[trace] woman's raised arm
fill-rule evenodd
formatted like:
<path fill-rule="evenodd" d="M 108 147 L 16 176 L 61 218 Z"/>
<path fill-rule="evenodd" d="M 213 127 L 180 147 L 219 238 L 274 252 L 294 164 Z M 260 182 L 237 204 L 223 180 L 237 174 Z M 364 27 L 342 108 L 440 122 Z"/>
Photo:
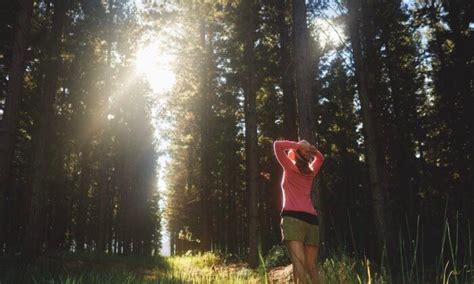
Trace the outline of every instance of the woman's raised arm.
<path fill-rule="evenodd" d="M 313 172 L 313 174 L 315 177 L 318 173 L 323 163 L 325 158 L 319 150 L 316 150 L 316 154 L 315 157 L 311 163 L 311 167 Z"/>
<path fill-rule="evenodd" d="M 284 169 L 292 167 L 294 167 L 293 163 L 287 155 L 286 150 L 295 149 L 293 150 L 297 150 L 301 147 L 300 146 L 297 142 L 285 140 L 275 140 L 273 144 L 274 148 L 274 152 L 277 159 L 280 164 Z"/>

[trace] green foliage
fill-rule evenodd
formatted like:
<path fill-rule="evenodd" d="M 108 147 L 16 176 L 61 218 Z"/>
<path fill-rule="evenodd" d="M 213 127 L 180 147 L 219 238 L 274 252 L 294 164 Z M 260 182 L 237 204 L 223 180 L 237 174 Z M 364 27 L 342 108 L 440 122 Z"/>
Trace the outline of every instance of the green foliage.
<path fill-rule="evenodd" d="M 258 282 L 258 274 L 254 271 L 244 266 L 239 266 L 234 269 L 232 266 L 222 266 L 222 261 L 219 256 L 210 252 L 188 256 L 176 256 L 168 258 L 171 269 L 164 274 L 165 279 L 175 279 L 177 280 L 197 282 L 204 281 L 204 282 L 233 283 Z"/>
<path fill-rule="evenodd" d="M 172 257 L 169 260 L 172 266 L 182 268 L 186 267 L 188 268 L 192 267 L 201 268 L 211 267 L 217 265 L 221 263 L 221 258 L 217 254 L 210 252 L 200 253 L 202 252 L 198 252 L 194 255 L 191 253 L 182 256 L 178 256 Z"/>
<path fill-rule="evenodd" d="M 288 251 L 284 245 L 278 244 L 277 244 L 270 249 L 265 257 L 265 267 L 270 268 L 278 266 L 286 265 L 288 264 L 290 260 L 289 258 Z"/>
<path fill-rule="evenodd" d="M 374 272 L 369 260 L 362 261 L 351 258 L 345 255 L 332 254 L 331 257 L 323 261 L 320 268 L 324 278 L 327 283 L 390 283 L 389 279 L 385 273 L 380 273 Z"/>

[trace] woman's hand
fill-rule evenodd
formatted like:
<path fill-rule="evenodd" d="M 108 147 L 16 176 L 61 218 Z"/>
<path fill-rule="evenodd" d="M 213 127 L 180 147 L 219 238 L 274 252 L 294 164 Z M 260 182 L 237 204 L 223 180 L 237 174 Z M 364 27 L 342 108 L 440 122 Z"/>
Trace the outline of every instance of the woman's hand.
<path fill-rule="evenodd" d="M 317 153 L 317 149 L 316 147 L 305 140 L 302 140 L 297 143 L 300 145 L 300 149 L 303 154 L 304 155 L 308 158 L 309 158 L 308 156 L 314 157 Z"/>
<path fill-rule="evenodd" d="M 311 144 L 305 140 L 301 140 L 297 143 L 300 145 L 300 150 L 305 151 L 309 151 L 309 150 L 311 146 Z"/>

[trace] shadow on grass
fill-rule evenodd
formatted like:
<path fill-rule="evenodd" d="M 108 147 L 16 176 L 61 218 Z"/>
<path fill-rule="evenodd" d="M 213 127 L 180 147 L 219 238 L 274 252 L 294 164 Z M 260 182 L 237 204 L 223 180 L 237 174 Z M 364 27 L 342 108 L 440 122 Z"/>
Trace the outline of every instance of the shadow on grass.
<path fill-rule="evenodd" d="M 135 256 L 116 256 L 100 254 L 91 254 L 83 253 L 77 254 L 57 252 L 48 252 L 31 263 L 24 263 L 19 257 L 7 256 L 0 257 L 0 283 L 108 283 L 156 283 L 160 273 L 169 271 L 170 267 L 166 259 L 160 256 L 153 257 Z"/>

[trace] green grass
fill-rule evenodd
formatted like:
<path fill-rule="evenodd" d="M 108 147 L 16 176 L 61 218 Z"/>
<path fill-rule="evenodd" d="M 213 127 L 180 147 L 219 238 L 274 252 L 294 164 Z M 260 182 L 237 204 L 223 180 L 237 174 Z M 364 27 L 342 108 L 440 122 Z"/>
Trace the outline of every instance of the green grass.
<path fill-rule="evenodd" d="M 238 264 L 222 266 L 223 261 L 220 257 L 213 253 L 205 253 L 188 256 L 175 256 L 168 258 L 171 269 L 166 272 L 162 277 L 163 283 L 261 283 L 261 278 L 257 271 L 248 268 L 243 264 Z"/>
<path fill-rule="evenodd" d="M 258 272 L 247 268 L 243 263 L 238 264 L 222 265 L 224 260 L 215 253 L 203 253 L 194 255 L 148 258 L 81 254 L 77 255 L 65 254 L 49 254 L 38 259 L 34 265 L 14 265 L 13 259 L 0 258 L 0 283 L 64 283 L 68 284 L 121 283 L 261 283 Z"/>
<path fill-rule="evenodd" d="M 100 283 L 270 283 L 269 272 L 276 267 L 290 264 L 285 246 L 275 246 L 265 257 L 259 248 L 260 266 L 256 269 L 249 269 L 244 262 L 230 262 L 223 256 L 217 253 L 191 254 L 168 257 L 117 256 L 82 253 L 49 253 L 41 257 L 33 265 L 21 265 L 16 257 L 0 257 L 0 284 L 11 283 L 59 283 L 74 284 L 85 283 L 89 284 Z M 421 233 L 423 229 L 418 219 L 415 233 L 408 231 L 405 236 L 400 233 L 398 237 L 400 269 L 399 278 L 391 278 L 384 264 L 386 260 L 377 266 L 368 259 L 351 257 L 342 249 L 330 253 L 330 258 L 320 261 L 319 267 L 325 283 L 440 283 L 445 284 L 474 283 L 474 274 L 472 242 L 470 222 L 465 233 L 460 231 L 460 226 L 457 220 L 452 224 L 445 219 L 442 238 L 435 267 L 427 267 L 423 261 L 424 241 Z M 468 245 L 461 246 L 461 241 Z M 460 252 L 462 246 L 466 250 Z"/>
<path fill-rule="evenodd" d="M 390 283 L 387 273 L 383 270 L 380 272 L 376 272 L 373 268 L 371 263 L 368 259 L 360 260 L 355 259 L 342 254 L 335 254 L 330 258 L 325 260 L 320 264 L 320 268 L 322 275 L 326 282 L 324 283 Z"/>
<path fill-rule="evenodd" d="M 474 283 L 474 273 L 472 243 L 470 220 L 467 223 L 467 227 L 465 231 L 461 231 L 459 224 L 459 216 L 450 222 L 445 213 L 445 216 L 442 229 L 442 236 L 439 254 L 437 258 L 435 267 L 430 267 L 424 264 L 424 248 L 423 229 L 419 218 L 417 219 L 416 230 L 413 236 L 410 235 L 408 220 L 407 221 L 408 239 L 400 233 L 398 237 L 399 241 L 399 255 L 401 271 L 399 281 L 402 283 L 438 283 L 445 284 L 452 283 L 456 284 L 467 283 Z M 464 243 L 464 251 L 461 251 L 461 242 Z"/>

